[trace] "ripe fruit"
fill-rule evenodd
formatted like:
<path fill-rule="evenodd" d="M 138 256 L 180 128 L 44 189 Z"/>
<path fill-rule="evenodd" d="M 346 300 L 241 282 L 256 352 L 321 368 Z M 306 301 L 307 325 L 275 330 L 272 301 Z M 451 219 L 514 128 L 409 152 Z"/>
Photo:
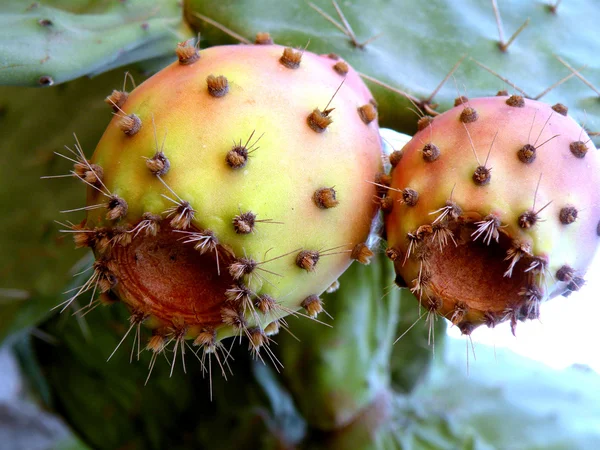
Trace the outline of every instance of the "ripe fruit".
<path fill-rule="evenodd" d="M 600 156 L 585 131 L 570 117 L 562 104 L 550 106 L 540 102 L 500 93 L 497 97 L 457 100 L 457 106 L 425 125 L 401 151 L 391 155 L 392 169 L 387 204 L 386 229 L 389 246 L 387 254 L 394 261 L 398 284 L 408 283 L 428 312 L 442 314 L 468 335 L 479 324 L 493 325 L 509 319 L 514 333 L 517 320 L 534 319 L 539 316 L 539 305 L 543 300 L 579 289 L 583 283 L 583 277 L 600 239 Z"/>
<path fill-rule="evenodd" d="M 304 306 L 307 315 L 314 318 L 323 308 L 320 296 L 355 259 L 368 263 L 369 249 L 364 246 L 375 212 L 374 187 L 363 180 L 373 180 L 381 169 L 380 141 L 373 98 L 358 76 L 348 65 L 342 74 L 335 56 L 322 56 L 269 44 L 213 47 L 202 51 L 182 43 L 177 50 L 179 61 L 167 67 L 127 95 L 115 91 L 106 101 L 117 111 L 89 162 L 79 148 L 74 174 L 88 184 L 87 216 L 83 224 L 73 227 L 77 245 L 91 247 L 96 257 L 92 278 L 67 304 L 82 292 L 93 288 L 125 303 L 131 311 L 131 329 L 143 322 L 154 331 L 147 348 L 159 355 L 171 341 L 184 352 L 184 339 L 191 339 L 207 353 L 214 353 L 227 336 L 246 335 L 255 353 L 278 331 L 282 318 Z"/>

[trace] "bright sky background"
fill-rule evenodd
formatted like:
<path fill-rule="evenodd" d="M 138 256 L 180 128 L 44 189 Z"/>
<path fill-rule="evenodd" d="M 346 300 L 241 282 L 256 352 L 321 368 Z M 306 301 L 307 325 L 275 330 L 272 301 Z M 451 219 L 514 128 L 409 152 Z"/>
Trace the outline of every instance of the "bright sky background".
<path fill-rule="evenodd" d="M 600 374 L 600 254 L 597 254 L 595 260 L 585 276 L 586 282 L 585 286 L 567 298 L 557 297 L 543 304 L 540 309 L 540 320 L 517 323 L 516 338 L 511 332 L 509 323 L 500 324 L 493 329 L 479 327 L 470 335 L 477 351 L 477 343 L 506 347 L 517 353 L 542 362 L 559 370 L 574 364 L 585 364 Z M 388 129 L 381 129 L 385 150 L 390 153 L 392 145 L 395 149 L 400 149 L 411 137 Z M 449 327 L 448 334 L 455 338 L 466 339 L 456 327 Z"/>
<path fill-rule="evenodd" d="M 475 330 L 471 336 L 476 348 L 477 343 L 482 343 L 508 348 L 519 354 L 544 363 L 554 368 L 561 369 L 574 364 L 585 364 L 600 374 L 600 254 L 597 254 L 595 260 L 585 276 L 586 282 L 585 286 L 567 298 L 557 297 L 542 304 L 540 311 L 540 320 L 517 323 L 516 338 L 511 333 L 509 323 L 504 323 L 492 329 L 481 327 Z M 456 327 L 447 329 L 450 336 L 464 339 Z"/>

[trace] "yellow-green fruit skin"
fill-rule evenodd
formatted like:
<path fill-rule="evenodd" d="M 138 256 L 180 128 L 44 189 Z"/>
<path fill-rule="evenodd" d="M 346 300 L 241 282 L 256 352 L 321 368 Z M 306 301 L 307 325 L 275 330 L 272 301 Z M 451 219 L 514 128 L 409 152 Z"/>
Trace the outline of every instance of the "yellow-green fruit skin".
<path fill-rule="evenodd" d="M 256 296 L 267 294 L 283 306 L 267 316 L 246 313 L 249 323 L 261 327 L 299 308 L 303 300 L 310 295 L 319 295 L 351 264 L 350 249 L 366 240 L 376 211 L 374 186 L 369 183 L 381 169 L 380 139 L 376 119 L 366 124 L 357 109 L 373 100 L 370 93 L 352 68 L 344 77 L 333 69 L 336 60 L 304 51 L 298 68 L 290 69 L 280 62 L 284 47 L 239 45 L 215 47 L 200 51 L 200 58 L 192 64 L 173 63 L 136 88 L 112 120 L 96 148 L 91 162 L 103 168 L 105 189 L 128 203 L 127 215 L 115 221 L 107 220 L 105 208 L 89 210 L 86 225 L 89 229 L 120 226 L 136 227 L 145 212 L 160 215 L 168 222 L 166 210 L 176 205 L 166 197 L 189 202 L 194 211 L 190 229 L 212 231 L 220 243 L 237 257 L 247 257 L 259 262 L 269 260 L 251 281 L 243 277 Z M 162 176 L 163 183 L 147 168 L 145 160 L 153 157 L 160 148 L 171 163 L 169 171 Z M 316 132 L 307 124 L 307 118 L 315 108 L 323 109 L 327 106 L 332 123 L 322 132 Z M 258 222 L 250 234 L 238 234 L 231 223 L 235 216 L 248 211 L 254 213 Z M 227 153 L 236 145 L 246 145 L 252 150 L 244 167 L 232 168 L 226 161 Z M 315 191 L 323 187 L 335 189 L 338 205 L 330 208 L 318 208 L 313 198 Z M 314 269 L 308 272 L 296 264 L 297 253 L 302 250 L 318 250 L 322 255 Z M 206 80 L 210 75 L 227 77 L 228 92 L 219 98 L 210 94 Z M 128 136 L 119 125 L 121 117 L 133 114 L 140 118 L 142 125 L 137 133 Z M 107 199 L 98 189 L 88 188 L 88 205 L 102 204 Z M 165 313 L 158 320 L 159 326 L 169 326 L 177 317 Z M 221 338 L 236 333 L 225 324 L 217 329 Z M 143 308 L 142 299 L 121 298 L 127 303 Z M 189 303 L 202 302 L 202 298 L 189 298 Z M 201 328 L 201 323 L 189 324 L 190 329 Z M 113 290 L 119 293 L 119 282 Z"/>

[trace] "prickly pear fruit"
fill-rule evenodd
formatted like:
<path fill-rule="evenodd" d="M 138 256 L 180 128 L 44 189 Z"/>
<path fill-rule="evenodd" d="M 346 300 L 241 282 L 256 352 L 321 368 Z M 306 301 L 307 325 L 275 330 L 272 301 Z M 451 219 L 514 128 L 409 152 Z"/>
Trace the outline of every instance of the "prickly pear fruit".
<path fill-rule="evenodd" d="M 147 347 L 158 355 L 170 341 L 183 350 L 185 339 L 192 339 L 209 354 L 218 349 L 222 338 L 245 334 L 256 353 L 284 323 L 278 320 L 304 307 L 307 316 L 314 318 L 324 308 L 320 296 L 355 259 L 366 263 L 371 253 L 365 245 L 376 209 L 373 199 L 375 187 L 363 181 L 375 179 L 381 168 L 380 142 L 373 99 L 355 71 L 345 64 L 341 74 L 337 59 L 273 45 L 220 46 L 201 51 L 186 43 L 176 48 L 179 59 L 128 94 L 113 92 L 107 100 L 116 112 L 89 162 L 80 154 L 73 173 L 88 185 L 87 220 L 74 228 L 76 245 L 92 247 L 96 257 L 92 278 L 79 292 L 92 289 L 125 303 L 131 311 L 131 328 L 143 322 L 154 330 Z"/>
<path fill-rule="evenodd" d="M 467 334 L 480 324 L 492 325 L 510 319 L 513 334 L 518 320 L 538 318 L 540 302 L 559 294 L 566 294 L 581 287 L 584 274 L 597 246 L 600 233 L 600 156 L 586 133 L 567 113 L 567 108 L 560 104 L 553 106 L 501 92 L 495 98 L 457 99 L 457 106 L 429 121 L 402 150 L 391 155 L 392 168 L 386 215 L 386 228 L 389 247 L 386 254 L 394 261 L 398 284 L 407 283 L 427 310 L 445 317 Z"/>

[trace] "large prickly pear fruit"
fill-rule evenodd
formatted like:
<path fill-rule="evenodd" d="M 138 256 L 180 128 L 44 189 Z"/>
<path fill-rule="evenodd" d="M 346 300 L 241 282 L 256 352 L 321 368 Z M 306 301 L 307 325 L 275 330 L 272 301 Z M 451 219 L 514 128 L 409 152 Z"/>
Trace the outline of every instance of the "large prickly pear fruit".
<path fill-rule="evenodd" d="M 188 43 L 177 47 L 178 60 L 129 93 L 115 91 L 106 99 L 116 112 L 89 162 L 80 150 L 73 172 L 88 185 L 87 218 L 73 229 L 77 245 L 92 247 L 96 258 L 91 279 L 64 304 L 69 304 L 78 294 L 88 290 L 103 292 L 105 301 L 120 300 L 131 310 L 131 329 L 143 322 L 154 331 L 147 348 L 158 354 L 170 343 L 184 351 L 184 339 L 192 339 L 209 354 L 218 349 L 222 338 L 245 334 L 256 353 L 280 327 L 279 319 L 302 308 L 313 319 L 323 308 L 320 296 L 355 259 L 366 263 L 371 253 L 365 243 L 375 213 L 374 186 L 363 180 L 373 180 L 381 169 L 380 142 L 373 99 L 355 71 L 333 56 L 321 56 L 275 45 L 222 46 L 200 51 Z"/>
<path fill-rule="evenodd" d="M 540 302 L 559 294 L 567 294 L 582 287 L 584 274 L 597 246 L 600 233 L 600 156 L 586 133 L 567 113 L 567 108 L 559 103 L 553 106 L 501 92 L 495 98 L 457 99 L 457 106 L 432 120 L 421 120 L 421 129 L 405 147 L 389 156 L 392 166 L 389 196 L 385 202 L 388 255 L 394 262 L 398 284 L 407 283 L 430 313 L 437 313 L 447 318 L 468 335 L 479 324 L 491 326 L 509 319 L 514 333 L 517 321 L 538 318 Z"/>

